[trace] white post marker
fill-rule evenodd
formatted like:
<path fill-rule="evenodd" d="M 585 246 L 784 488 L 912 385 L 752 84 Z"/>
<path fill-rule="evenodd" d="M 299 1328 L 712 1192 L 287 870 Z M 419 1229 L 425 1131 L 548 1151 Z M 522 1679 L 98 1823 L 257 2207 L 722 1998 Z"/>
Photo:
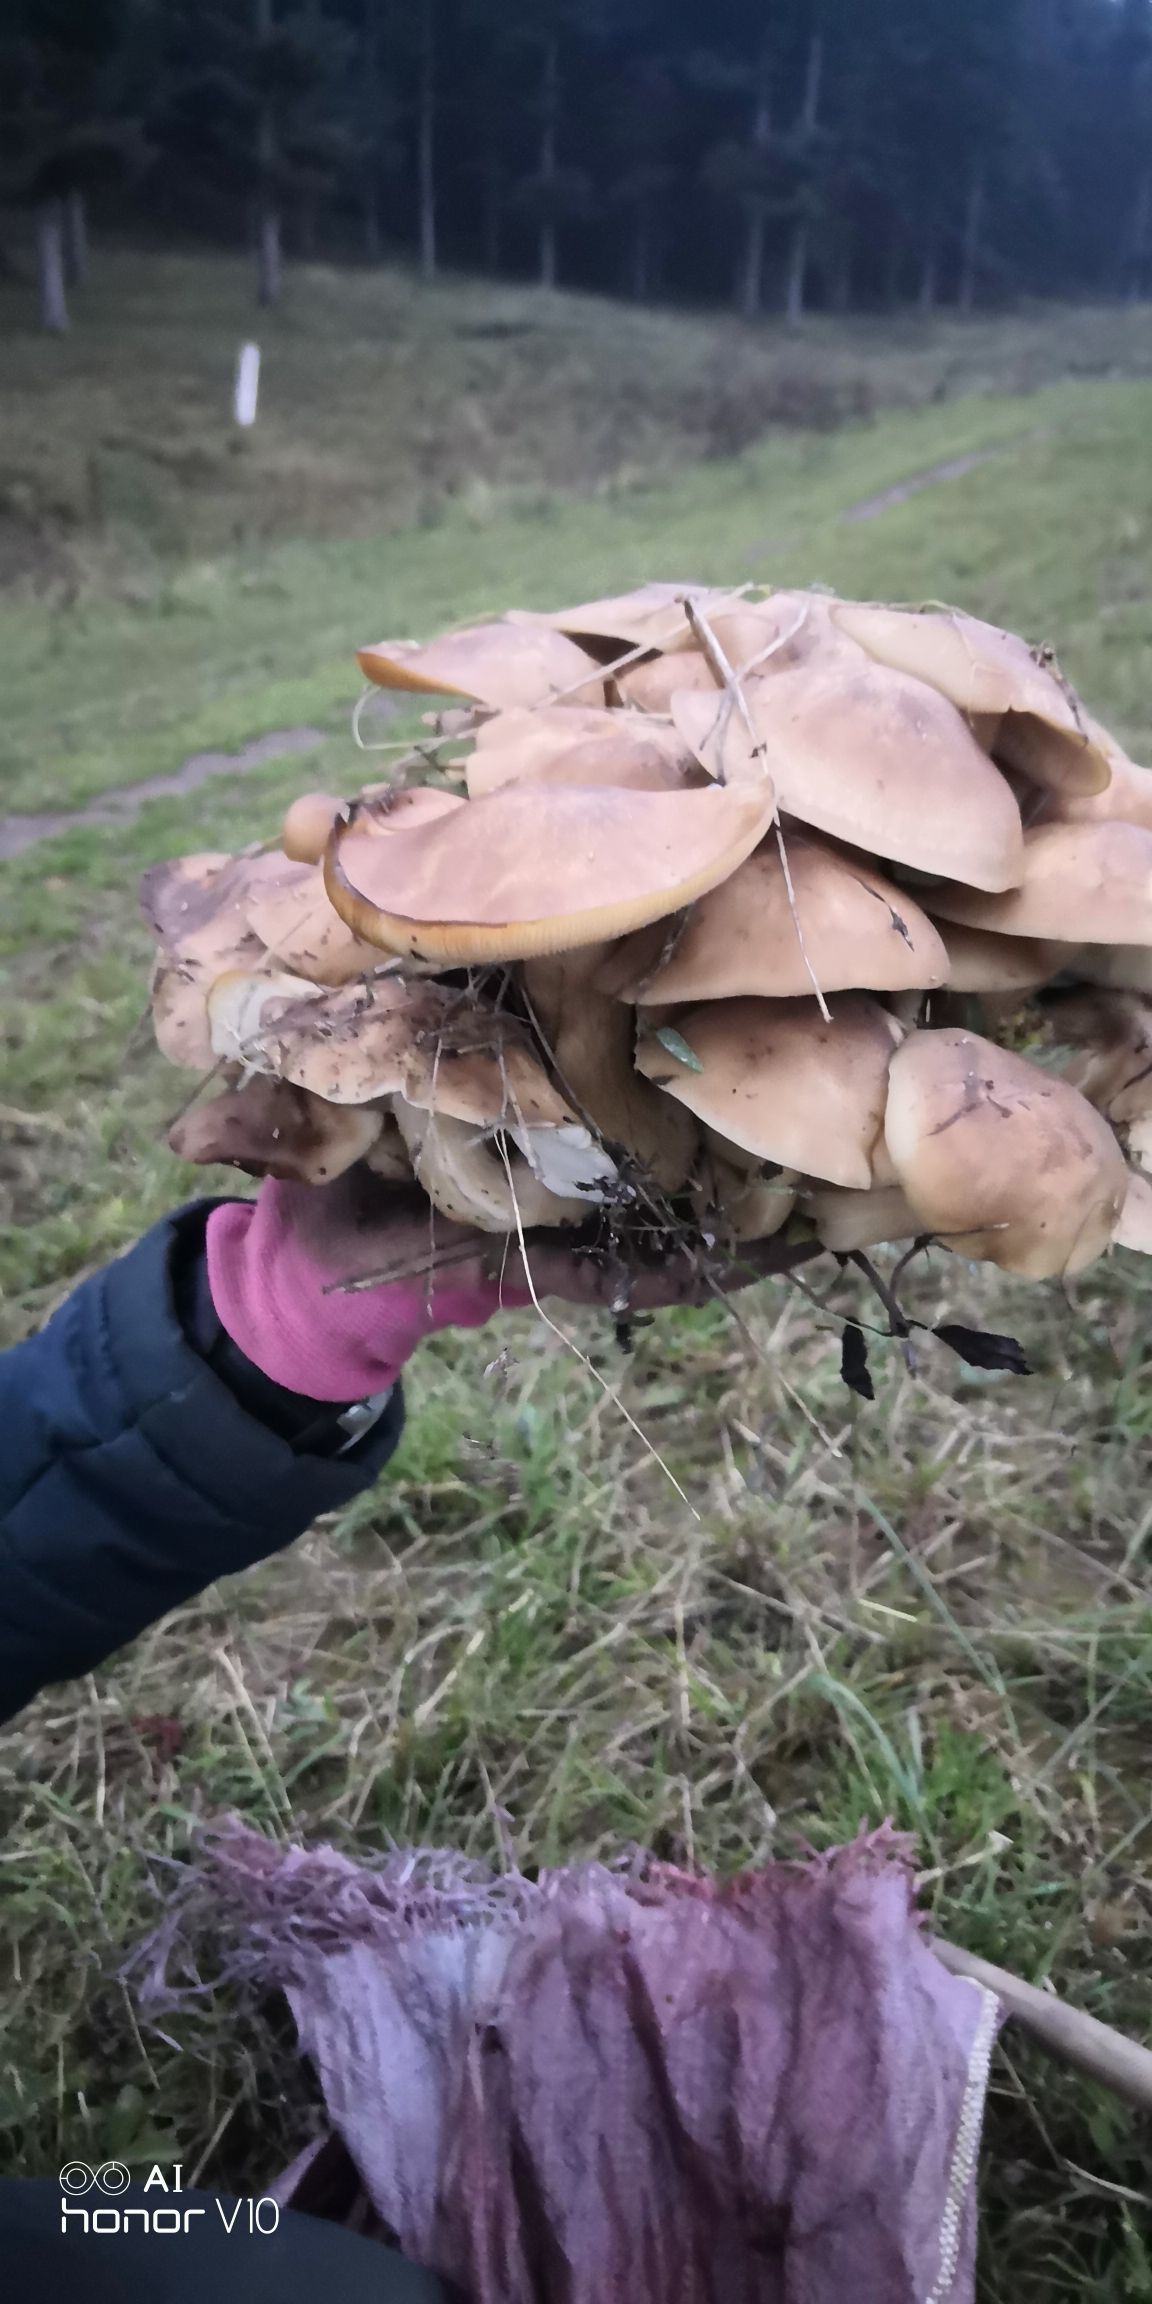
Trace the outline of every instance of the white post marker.
<path fill-rule="evenodd" d="M 257 344 L 249 342 L 241 346 L 237 362 L 234 392 L 234 419 L 239 426 L 247 428 L 255 422 L 257 411 L 260 369 L 260 350 Z"/>

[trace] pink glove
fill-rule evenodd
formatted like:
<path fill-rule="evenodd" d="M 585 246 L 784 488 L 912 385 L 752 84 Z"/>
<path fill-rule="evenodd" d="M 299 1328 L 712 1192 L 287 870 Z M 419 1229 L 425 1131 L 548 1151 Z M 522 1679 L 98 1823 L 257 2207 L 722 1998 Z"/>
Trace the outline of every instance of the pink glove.
<path fill-rule="evenodd" d="M 478 1253 L 465 1262 L 449 1263 L 437 1274 L 387 1282 L 351 1293 L 334 1290 L 331 1283 L 388 1266 L 420 1265 L 429 1256 L 430 1230 L 427 1210 L 415 1220 L 401 1199 L 396 1221 L 381 1220 L 379 1195 L 358 1196 L 348 1177 L 329 1187 L 266 1180 L 256 1203 L 228 1203 L 211 1212 L 205 1236 L 211 1298 L 224 1329 L 250 1362 L 283 1388 L 319 1401 L 352 1402 L 388 1390 L 422 1338 L 450 1327 L 479 1327 L 500 1310 L 522 1308 L 533 1300 L 526 1285 L 486 1276 Z M 436 1220 L 436 1249 L 468 1242 L 465 1230 Z M 476 1236 L 477 1251 L 500 1246 Z"/>

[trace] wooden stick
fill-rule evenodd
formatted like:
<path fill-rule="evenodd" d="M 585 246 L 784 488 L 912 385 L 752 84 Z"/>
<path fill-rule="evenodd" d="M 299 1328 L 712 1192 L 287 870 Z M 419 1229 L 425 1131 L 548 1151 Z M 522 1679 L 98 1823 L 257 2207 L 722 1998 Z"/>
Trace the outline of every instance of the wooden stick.
<path fill-rule="evenodd" d="M 952 1974 L 971 1978 L 995 1993 L 1009 2016 L 1017 2018 L 1051 2054 L 1083 2071 L 1086 2075 L 1142 2110 L 1152 2109 L 1152 2050 L 1099 2020 L 952 1943 L 935 1937 L 928 1939 L 933 1953 Z"/>

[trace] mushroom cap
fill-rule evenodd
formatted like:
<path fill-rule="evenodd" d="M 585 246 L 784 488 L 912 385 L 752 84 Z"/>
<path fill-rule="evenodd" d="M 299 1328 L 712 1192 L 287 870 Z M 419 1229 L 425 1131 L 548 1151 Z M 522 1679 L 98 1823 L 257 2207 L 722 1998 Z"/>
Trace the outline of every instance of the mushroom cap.
<path fill-rule="evenodd" d="M 346 804 L 343 798 L 319 792 L 301 794 L 291 803 L 284 817 L 281 832 L 281 847 L 286 857 L 295 861 L 315 864 L 320 862 L 333 824 Z"/>
<path fill-rule="evenodd" d="M 929 684 L 965 713 L 1003 715 L 995 746 L 1006 763 L 1055 788 L 1088 793 L 1102 790 L 1109 780 L 1109 762 L 1090 732 L 1085 715 L 1073 692 L 1018 636 L 957 611 L 911 610 L 866 603 L 837 602 L 832 612 L 840 629 L 866 649 L 874 660 Z"/>
<path fill-rule="evenodd" d="M 179 1117 L 168 1132 L 169 1146 L 178 1156 L 200 1165 L 220 1163 L 237 1167 L 245 1173 L 313 1184 L 329 1183 L 370 1152 L 384 1126 L 381 1111 L 363 1106 L 334 1106 L 283 1079 L 258 1077 L 197 1105 Z"/>
<path fill-rule="evenodd" d="M 719 605 L 705 611 L 707 628 L 735 673 L 740 676 L 769 675 L 810 663 L 818 656 L 860 657 L 864 655 L 832 620 L 833 601 L 825 594 L 780 589 L 761 601 L 741 600 L 730 606 Z M 693 634 L 688 645 L 699 651 L 701 641 Z"/>
<path fill-rule="evenodd" d="M 1152 1185 L 1146 1176 L 1136 1171 L 1130 1171 L 1123 1205 L 1113 1235 L 1113 1244 L 1142 1254 L 1152 1254 Z"/>
<path fill-rule="evenodd" d="M 751 788 L 662 792 L 559 786 L 546 790 L 513 784 L 412 832 L 379 827 L 372 838 L 358 836 L 355 816 L 334 831 L 325 861 L 326 887 L 336 909 L 357 934 L 382 947 L 454 965 L 556 952 L 623 933 L 689 903 L 735 869 L 762 836 L 774 808 L 770 782 Z"/>
<path fill-rule="evenodd" d="M 1101 943 L 1152 944 L 1152 832 L 1125 823 L 1044 824 L 1024 834 L 1022 867 L 1016 887 L 996 895 L 953 883 L 933 890 L 930 898 L 933 915 L 968 926 L 1016 936 Z"/>
<path fill-rule="evenodd" d="M 1012 887 L 1022 869 L 1022 831 L 1018 806 L 1005 780 L 974 739 L 957 708 L 923 683 L 857 656 L 818 656 L 810 665 L 741 683 L 755 737 L 727 697 L 677 694 L 671 704 L 673 723 L 712 774 L 722 773 L 728 785 L 752 781 L 766 770 L 775 782 L 780 810 L 862 849 L 930 874 L 946 872 L 980 889 Z"/>
<path fill-rule="evenodd" d="M 591 787 L 601 784 L 639 790 L 674 791 L 703 787 L 707 781 L 706 773 L 670 730 L 619 710 L 604 716 L 612 725 L 596 734 L 579 737 L 547 756 L 533 760 L 528 745 L 518 745 L 506 754 L 491 746 L 474 753 L 466 765 L 468 795 L 475 800 L 509 784 L 530 782 L 533 786 L 567 784 Z"/>
<path fill-rule="evenodd" d="M 663 651 L 691 641 L 691 627 L 683 604 L 687 596 L 708 617 L 740 600 L 745 587 L 728 590 L 686 582 L 652 581 L 626 594 L 609 597 L 546 613 L 514 611 L 514 621 L 542 625 L 568 635 L 618 643 L 622 652 L 633 645 Z"/>
<path fill-rule="evenodd" d="M 357 938 L 331 906 L 319 864 L 298 866 L 301 876 L 295 883 L 258 891 L 247 907 L 250 926 L 282 970 L 328 986 L 342 985 L 380 966 L 380 949 Z"/>
<path fill-rule="evenodd" d="M 696 1156 L 698 1132 L 690 1114 L 665 1098 L 636 1072 L 633 1063 L 633 1018 L 620 1004 L 594 988 L 595 975 L 604 962 L 606 948 L 600 944 L 523 962 L 520 981 L 537 1034 L 565 1091 L 606 1141 L 631 1157 L 651 1186 L 668 1193 L 682 1188 Z"/>
<path fill-rule="evenodd" d="M 603 703 L 603 682 L 594 659 L 561 632 L 510 620 L 498 620 L 448 634 L 425 645 L 384 642 L 358 650 L 358 661 L 367 678 L 378 686 L 392 689 L 463 696 L 498 709 L 551 703 L 561 698 L 592 704 Z"/>
<path fill-rule="evenodd" d="M 393 1100 L 393 1114 L 408 1151 L 416 1176 L 436 1208 L 453 1220 L 499 1234 L 515 1234 L 520 1226 L 579 1224 L 588 1218 L 587 1200 L 579 1197 L 564 1199 L 548 1189 L 516 1147 L 487 1141 L 470 1122 L 413 1105 L 398 1094 Z"/>
<path fill-rule="evenodd" d="M 955 1253 L 991 1262 L 1020 1276 L 1038 1279 L 1076 1273 L 1102 1254 L 1112 1236 L 1128 1184 L 1124 1157 L 1108 1125 L 1077 1091 L 1025 1059 L 966 1031 L 939 1029 L 911 1033 L 892 1061 L 884 1133 L 894 1169 L 923 1230 L 937 1234 Z"/>
<path fill-rule="evenodd" d="M 799 1207 L 812 1221 L 821 1244 L 834 1253 L 847 1254 L 881 1244 L 915 1238 L 924 1229 L 901 1188 L 893 1184 L 862 1190 L 847 1190 L 832 1184 L 809 1188 L 801 1186 Z"/>
<path fill-rule="evenodd" d="M 249 924 L 248 907 L 256 891 L 295 882 L 303 869 L 277 853 L 245 857 L 195 856 L 152 867 L 141 883 L 141 905 L 161 944 L 152 984 L 152 1021 L 158 1047 L 169 1062 L 201 1073 L 211 1070 L 215 1062 L 207 1006 L 208 991 L 216 978 L 227 971 L 256 969 L 265 957 L 265 946 Z"/>
<path fill-rule="evenodd" d="M 1075 973 L 1087 983 L 1098 986 L 1152 995 L 1152 945 L 1105 945 L 1089 943 L 1075 948 Z"/>
<path fill-rule="evenodd" d="M 1107 757 L 1111 772 L 1109 783 L 1098 792 L 1086 795 L 1067 791 L 1044 791 L 1039 797 L 1042 805 L 1029 817 L 1032 822 L 1079 822 L 1124 821 L 1152 831 L 1152 770 L 1134 763 L 1108 731 L 1086 713 L 1083 721 L 1099 750 Z"/>
<path fill-rule="evenodd" d="M 936 924 L 946 952 L 948 990 L 960 994 L 988 994 L 1028 992 L 1045 983 L 1071 963 L 1078 947 L 1052 941 L 996 933 L 945 920 Z"/>
<path fill-rule="evenodd" d="M 507 1126 L 523 1129 L 572 1127 L 580 1119 L 553 1085 L 517 1022 L 445 985 L 391 978 L 329 990 L 294 977 L 232 974 L 219 979 L 208 995 L 214 1053 L 254 1071 L 283 1077 L 336 1105 L 358 1105 L 400 1092 L 412 1105 L 437 1111 L 479 1129 Z"/>
<path fill-rule="evenodd" d="M 901 1032 L 894 1019 L 862 992 L 838 998 L 830 1021 L 825 1022 L 814 999 L 775 1000 L 748 998 L 715 1001 L 687 1009 L 677 1020 L 676 1036 L 685 1043 L 699 1069 L 678 1059 L 656 1033 L 642 1037 L 636 1050 L 637 1068 L 737 1145 L 785 1167 L 863 1189 L 873 1181 L 872 1155 L 883 1125 L 889 1063 Z"/>
<path fill-rule="evenodd" d="M 702 1154 L 688 1194 L 701 1231 L 718 1237 L 722 1246 L 771 1236 L 786 1223 L 796 1203 L 796 1178 L 792 1172 L 782 1170 L 773 1177 L 761 1177 L 731 1164 L 709 1149 Z"/>
<path fill-rule="evenodd" d="M 623 703 L 648 713 L 668 713 L 674 697 L 678 692 L 704 691 L 715 698 L 720 692 L 719 684 L 703 652 L 695 647 L 645 660 L 613 676 L 615 687 Z"/>
<path fill-rule="evenodd" d="M 1060 1074 L 1103 1112 L 1114 1127 L 1152 1117 L 1152 1000 L 1136 993 L 1095 989 L 1061 992 L 1046 1003 L 1046 1012 L 1055 1041 L 1076 1052 L 1058 1065 Z"/>
<path fill-rule="evenodd" d="M 600 987 L 624 999 L 675 1003 L 745 995 L 802 996 L 812 991 L 812 973 L 824 993 L 853 988 L 882 990 L 931 989 L 948 981 L 947 955 L 938 932 L 913 900 L 868 866 L 791 827 L 783 838 L 795 907 L 791 901 L 776 838 L 771 834 L 729 878 L 694 903 L 670 954 L 662 963 L 660 926 L 640 931 L 612 952 L 598 979 Z"/>

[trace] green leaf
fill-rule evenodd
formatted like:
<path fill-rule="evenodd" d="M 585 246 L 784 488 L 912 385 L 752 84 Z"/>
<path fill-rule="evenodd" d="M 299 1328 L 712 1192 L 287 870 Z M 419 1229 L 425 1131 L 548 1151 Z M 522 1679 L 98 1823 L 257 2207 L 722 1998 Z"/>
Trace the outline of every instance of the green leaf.
<path fill-rule="evenodd" d="M 682 1036 L 670 1026 L 661 1026 L 654 1035 L 666 1052 L 689 1069 L 697 1073 L 702 1073 L 705 1067 Z"/>

